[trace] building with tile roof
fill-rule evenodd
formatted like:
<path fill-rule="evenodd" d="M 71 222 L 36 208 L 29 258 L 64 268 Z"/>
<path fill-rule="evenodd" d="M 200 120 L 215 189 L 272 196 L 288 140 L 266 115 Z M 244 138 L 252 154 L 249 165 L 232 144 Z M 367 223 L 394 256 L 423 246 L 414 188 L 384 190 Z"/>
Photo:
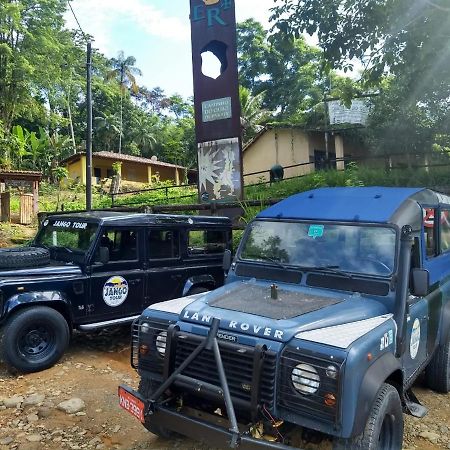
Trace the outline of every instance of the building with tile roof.
<path fill-rule="evenodd" d="M 196 171 L 185 168 L 185 167 L 159 161 L 155 158 L 152 159 L 105 151 L 93 152 L 92 163 L 92 177 L 93 184 L 98 184 L 101 179 L 110 178 L 113 176 L 113 164 L 118 162 L 121 163 L 120 173 L 122 181 L 146 184 L 152 184 L 155 180 L 166 181 L 171 181 L 177 185 L 184 184 L 186 177 L 194 183 L 196 176 Z M 86 184 L 86 152 L 82 152 L 74 154 L 60 163 L 66 166 L 68 170 L 70 179 L 78 180 L 81 184 Z"/>

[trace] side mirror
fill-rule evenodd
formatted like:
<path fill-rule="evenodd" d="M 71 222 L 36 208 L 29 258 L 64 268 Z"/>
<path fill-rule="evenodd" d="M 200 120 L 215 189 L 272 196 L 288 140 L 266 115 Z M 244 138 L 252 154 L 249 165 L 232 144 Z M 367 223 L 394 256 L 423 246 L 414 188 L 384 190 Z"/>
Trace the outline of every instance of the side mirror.
<path fill-rule="evenodd" d="M 224 271 L 227 272 L 228 272 L 231 266 L 232 260 L 232 254 L 230 250 L 228 249 L 224 251 L 223 260 L 223 264 L 222 266 Z"/>
<path fill-rule="evenodd" d="M 428 270 L 415 268 L 416 269 L 412 269 L 412 275 L 411 279 L 412 283 L 412 294 L 419 297 L 423 297 L 428 295 L 430 287 L 430 279 Z"/>
<path fill-rule="evenodd" d="M 110 258 L 109 249 L 108 247 L 100 247 L 99 250 L 99 257 L 98 261 L 103 264 L 107 264 L 108 263 Z"/>

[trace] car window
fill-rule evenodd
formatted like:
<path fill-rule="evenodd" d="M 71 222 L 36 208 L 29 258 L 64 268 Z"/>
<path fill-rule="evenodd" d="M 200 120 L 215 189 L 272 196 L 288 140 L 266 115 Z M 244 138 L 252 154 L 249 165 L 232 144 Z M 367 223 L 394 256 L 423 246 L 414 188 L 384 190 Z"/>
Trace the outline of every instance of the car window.
<path fill-rule="evenodd" d="M 126 229 L 111 229 L 105 230 L 100 239 L 100 246 L 109 248 L 109 258 L 110 262 L 125 261 L 136 261 L 138 258 L 138 233 L 136 230 Z"/>
<path fill-rule="evenodd" d="M 440 222 L 441 226 L 440 241 L 440 251 L 443 253 L 450 251 L 450 210 L 444 210 L 439 214 L 441 215 Z"/>
<path fill-rule="evenodd" d="M 223 253 L 226 248 L 227 236 L 227 232 L 220 230 L 190 230 L 188 233 L 188 254 L 192 255 L 205 254 Z"/>
<path fill-rule="evenodd" d="M 269 221 L 257 221 L 252 224 L 250 231 L 244 239 L 239 257 L 243 260 L 271 263 L 275 262 L 296 267 L 329 267 L 356 273 L 387 276 L 394 272 L 395 265 L 396 243 L 396 232 L 391 228 L 360 225 L 347 225 Z"/>
<path fill-rule="evenodd" d="M 179 246 L 179 230 L 150 230 L 148 234 L 149 256 L 149 260 L 162 259 L 169 259 L 178 258 L 180 253 Z"/>
<path fill-rule="evenodd" d="M 436 247 L 435 224 L 435 218 L 436 210 L 433 208 L 425 208 L 423 211 L 423 219 L 424 239 L 426 250 L 426 254 L 428 258 L 433 258 L 436 254 Z"/>

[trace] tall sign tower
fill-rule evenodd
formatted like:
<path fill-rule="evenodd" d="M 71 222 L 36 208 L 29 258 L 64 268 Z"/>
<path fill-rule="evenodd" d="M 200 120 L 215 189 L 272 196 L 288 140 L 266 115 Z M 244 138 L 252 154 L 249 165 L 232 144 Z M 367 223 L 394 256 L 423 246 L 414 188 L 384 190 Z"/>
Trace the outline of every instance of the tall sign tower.
<path fill-rule="evenodd" d="M 242 153 L 238 72 L 235 0 L 190 0 L 190 12 L 192 44 L 196 138 L 198 149 L 199 195 L 202 202 L 242 199 L 243 194 Z M 216 76 L 206 75 L 206 56 L 212 53 L 220 63 L 220 71 Z"/>

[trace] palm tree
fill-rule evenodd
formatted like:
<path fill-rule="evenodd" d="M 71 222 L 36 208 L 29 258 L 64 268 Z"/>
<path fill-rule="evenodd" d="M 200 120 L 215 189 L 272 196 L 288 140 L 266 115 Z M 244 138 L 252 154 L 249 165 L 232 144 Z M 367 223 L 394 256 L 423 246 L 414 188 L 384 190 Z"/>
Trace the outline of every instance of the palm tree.
<path fill-rule="evenodd" d="M 262 106 L 264 99 L 265 91 L 253 96 L 252 95 L 249 89 L 242 86 L 239 87 L 239 92 L 241 107 L 241 124 L 243 131 L 243 137 L 244 143 L 248 142 L 251 138 L 263 128 L 262 124 L 270 117 L 271 113 L 268 111 L 263 109 Z"/>
<path fill-rule="evenodd" d="M 136 82 L 135 75 L 142 75 L 141 70 L 134 66 L 137 60 L 132 56 L 125 57 L 124 52 L 120 51 L 118 54 L 118 58 L 111 58 L 111 64 L 113 68 L 107 75 L 107 79 L 114 79 L 119 82 L 120 90 L 120 122 L 119 145 L 119 154 L 121 153 L 122 147 L 123 125 L 123 97 L 126 90 L 131 89 L 135 94 L 140 90 Z"/>
<path fill-rule="evenodd" d="M 152 117 L 143 114 L 138 116 L 134 120 L 134 124 L 133 128 L 136 130 L 132 137 L 134 143 L 140 148 L 141 156 L 147 153 L 152 151 L 156 142 L 156 126 L 155 122 Z"/>
<path fill-rule="evenodd" d="M 101 132 L 103 134 L 107 149 L 109 152 L 111 149 L 111 145 L 115 137 L 116 136 L 121 134 L 121 125 L 117 116 L 117 114 L 101 113 L 100 112 L 101 116 L 99 116 L 94 118 L 94 124 L 97 130 L 97 132 Z"/>

